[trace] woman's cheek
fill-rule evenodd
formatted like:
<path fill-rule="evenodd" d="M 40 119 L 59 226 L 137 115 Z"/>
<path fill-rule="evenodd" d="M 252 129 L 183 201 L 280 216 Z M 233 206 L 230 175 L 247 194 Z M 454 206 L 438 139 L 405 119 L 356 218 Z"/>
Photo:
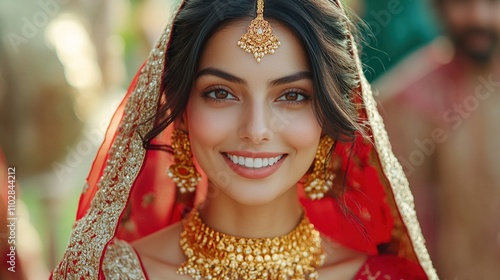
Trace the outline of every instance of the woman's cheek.
<path fill-rule="evenodd" d="M 318 144 L 321 133 L 321 128 L 316 118 L 312 112 L 307 111 L 301 113 L 294 116 L 292 121 L 283 130 L 284 135 L 289 141 L 293 141 L 295 147 L 305 147 Z"/>
<path fill-rule="evenodd" d="M 202 100 L 188 104 L 188 129 L 192 139 L 194 137 L 201 140 L 201 142 L 208 144 L 216 144 L 220 139 L 224 139 L 228 132 L 233 126 L 231 122 L 237 119 L 234 113 L 235 110 L 230 110 L 226 108 L 212 108 Z"/>

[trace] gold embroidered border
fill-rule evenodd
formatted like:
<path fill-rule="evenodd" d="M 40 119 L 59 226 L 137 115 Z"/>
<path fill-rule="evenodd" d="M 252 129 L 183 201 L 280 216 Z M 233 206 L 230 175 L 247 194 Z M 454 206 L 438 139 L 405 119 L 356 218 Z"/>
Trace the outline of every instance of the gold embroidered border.
<path fill-rule="evenodd" d="M 393 153 L 390 142 L 381 117 L 377 109 L 370 85 L 364 76 L 355 41 L 351 33 L 349 33 L 349 38 L 359 73 L 362 96 L 363 101 L 373 135 L 375 146 L 383 171 L 391 186 L 395 201 L 401 216 L 406 227 L 420 264 L 430 280 L 437 280 L 439 279 L 430 259 L 416 214 L 414 204 L 413 196 L 410 190 L 408 181 L 400 164 Z M 336 0 L 339 7 L 345 12 L 340 1 Z"/>
<path fill-rule="evenodd" d="M 363 99 L 365 104 L 368 117 L 373 134 L 375 145 L 384 173 L 391 185 L 395 201 L 407 230 L 419 261 L 430 280 L 437 280 L 438 277 L 430 259 L 416 214 L 414 207 L 413 195 L 411 193 L 407 179 L 400 164 L 392 152 L 390 143 L 381 117 L 376 107 L 376 103 L 371 93 L 370 85 L 363 77 L 362 81 L 363 93 Z"/>
<path fill-rule="evenodd" d="M 114 239 L 107 248 L 106 251 L 103 263 L 103 271 L 106 279 L 114 280 L 115 279 L 121 279 L 146 280 L 146 277 L 142 269 L 141 263 L 132 247 L 126 242 L 116 239 Z"/>
<path fill-rule="evenodd" d="M 142 142 L 137 132 L 143 135 L 152 127 L 154 120 L 148 120 L 148 118 L 155 115 L 159 94 L 164 62 L 165 52 L 170 31 L 167 27 L 150 54 L 147 62 L 142 69 L 136 85 L 126 105 L 122 121 L 118 130 L 117 136 L 109 152 L 110 157 L 106 164 L 103 175 L 98 184 L 99 188 L 86 215 L 77 221 L 73 231 L 63 259 L 53 273 L 53 279 L 98 279 L 100 271 L 100 264 L 105 248 L 114 235 L 121 214 L 127 203 L 131 188 L 143 163 L 146 151 L 142 146 Z"/>

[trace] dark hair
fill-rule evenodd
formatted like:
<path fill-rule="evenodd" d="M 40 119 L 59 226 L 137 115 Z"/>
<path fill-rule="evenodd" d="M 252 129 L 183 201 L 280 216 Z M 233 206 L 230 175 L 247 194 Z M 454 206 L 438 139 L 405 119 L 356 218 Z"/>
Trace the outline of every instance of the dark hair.
<path fill-rule="evenodd" d="M 351 22 L 334 0 L 274 0 L 265 2 L 264 17 L 268 20 L 275 20 L 289 27 L 301 42 L 308 56 L 312 73 L 314 91 L 313 106 L 316 116 L 324 132 L 333 138 L 341 141 L 350 142 L 354 140 L 357 131 L 363 130 L 357 121 L 357 115 L 353 100 L 356 89 L 359 85 L 359 77 L 356 62 L 353 57 L 350 36 Z M 243 19 L 247 20 L 256 17 L 256 1 L 240 0 L 227 1 L 223 0 L 208 1 L 198 0 L 185 0 L 175 18 L 172 26 L 170 43 L 166 55 L 166 63 L 162 81 L 162 94 L 156 116 L 155 126 L 144 136 L 143 140 L 145 148 L 154 148 L 150 142 L 185 111 L 203 48 L 212 35 L 227 23 Z"/>

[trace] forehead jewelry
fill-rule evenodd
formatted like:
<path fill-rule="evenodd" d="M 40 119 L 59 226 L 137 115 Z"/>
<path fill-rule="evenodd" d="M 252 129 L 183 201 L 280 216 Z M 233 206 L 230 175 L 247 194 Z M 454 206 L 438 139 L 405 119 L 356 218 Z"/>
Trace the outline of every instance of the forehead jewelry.
<path fill-rule="evenodd" d="M 252 53 L 257 62 L 261 62 L 261 59 L 267 54 L 273 54 L 275 51 L 281 44 L 277 36 L 273 34 L 272 27 L 271 29 L 270 23 L 263 18 L 264 4 L 264 0 L 258 0 L 257 5 L 257 14 L 256 18 L 251 21 L 249 25 L 245 34 L 241 36 L 237 44 L 244 50 L 249 53 Z"/>

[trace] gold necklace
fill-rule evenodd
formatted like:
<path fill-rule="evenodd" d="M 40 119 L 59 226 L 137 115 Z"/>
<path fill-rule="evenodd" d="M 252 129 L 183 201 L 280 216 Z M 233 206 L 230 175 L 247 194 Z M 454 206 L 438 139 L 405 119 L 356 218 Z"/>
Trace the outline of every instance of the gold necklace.
<path fill-rule="evenodd" d="M 194 279 L 245 279 L 318 279 L 318 274 L 315 270 L 324 263 L 325 256 L 321 244 L 321 238 L 319 233 L 304 214 L 300 222 L 295 229 L 283 236 L 271 238 L 246 238 L 230 236 L 216 231 L 205 224 L 201 219 L 198 211 L 194 209 L 185 220 L 180 239 L 180 245 L 187 259 L 176 272 L 182 275 L 189 275 Z"/>

